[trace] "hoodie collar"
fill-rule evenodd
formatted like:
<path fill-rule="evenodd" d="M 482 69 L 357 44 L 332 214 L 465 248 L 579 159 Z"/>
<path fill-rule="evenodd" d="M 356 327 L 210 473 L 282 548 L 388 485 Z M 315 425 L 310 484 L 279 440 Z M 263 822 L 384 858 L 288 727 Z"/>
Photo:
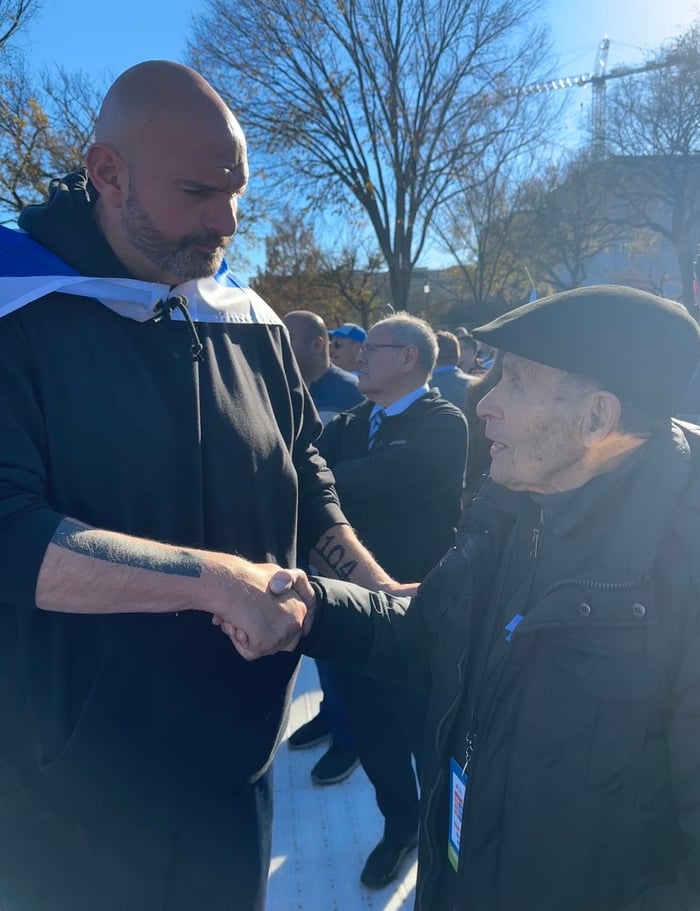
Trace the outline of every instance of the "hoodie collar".
<path fill-rule="evenodd" d="M 141 322 L 163 318 L 164 313 L 177 321 L 281 324 L 280 319 L 265 302 L 234 275 L 224 262 L 217 275 L 189 281 L 174 287 L 164 284 L 133 279 L 112 251 L 94 219 L 93 212 L 97 194 L 83 168 L 63 179 L 51 181 L 48 200 L 40 205 L 26 207 L 19 217 L 20 232 L 0 227 L 0 318 L 51 293 L 68 294 L 96 300 L 121 316 Z"/>

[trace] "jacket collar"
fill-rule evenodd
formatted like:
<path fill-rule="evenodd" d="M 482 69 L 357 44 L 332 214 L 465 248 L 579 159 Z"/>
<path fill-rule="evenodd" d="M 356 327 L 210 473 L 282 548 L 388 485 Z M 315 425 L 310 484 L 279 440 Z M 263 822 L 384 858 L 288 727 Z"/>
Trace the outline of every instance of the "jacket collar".
<path fill-rule="evenodd" d="M 484 523 L 490 509 L 515 516 L 538 515 L 541 507 L 544 512 L 546 533 L 573 540 L 596 538 L 595 549 L 602 557 L 600 570 L 609 578 L 620 576 L 635 578 L 650 574 L 660 542 L 674 519 L 681 493 L 689 482 L 692 468 L 690 447 L 682 428 L 675 422 L 670 422 L 668 429 L 658 433 L 612 472 L 596 477 L 580 488 L 550 502 L 551 522 L 547 521 L 549 497 L 537 496 L 508 490 L 490 480 L 485 483 L 470 509 L 476 521 Z"/>

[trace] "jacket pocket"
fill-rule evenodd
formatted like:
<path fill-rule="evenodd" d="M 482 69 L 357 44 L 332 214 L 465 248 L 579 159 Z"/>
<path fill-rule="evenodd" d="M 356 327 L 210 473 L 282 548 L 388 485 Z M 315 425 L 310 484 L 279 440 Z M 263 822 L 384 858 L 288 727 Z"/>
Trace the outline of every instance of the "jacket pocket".
<path fill-rule="evenodd" d="M 556 661 L 565 670 L 577 691 L 590 696 L 592 727 L 586 777 L 588 787 L 609 795 L 622 790 L 632 795 L 636 786 L 636 777 L 660 681 L 659 668 L 652 664 L 629 656 L 581 649 L 572 646 L 557 650 Z"/>

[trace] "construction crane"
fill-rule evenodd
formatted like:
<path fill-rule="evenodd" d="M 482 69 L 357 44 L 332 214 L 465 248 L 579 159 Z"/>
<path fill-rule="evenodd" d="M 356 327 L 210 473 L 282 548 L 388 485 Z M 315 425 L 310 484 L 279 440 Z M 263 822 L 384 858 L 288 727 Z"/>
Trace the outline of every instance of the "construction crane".
<path fill-rule="evenodd" d="M 606 156 L 606 125 L 605 114 L 606 86 L 608 80 L 657 70 L 677 64 L 680 60 L 680 54 L 674 50 L 667 52 L 662 58 L 635 66 L 621 66 L 608 70 L 607 65 L 610 41 L 607 35 L 602 39 L 597 52 L 593 71 L 586 73 L 531 84 L 510 90 L 506 96 L 524 96 L 539 93 L 584 86 L 588 84 L 592 86 L 591 125 L 591 150 L 594 159 L 600 160 Z"/>

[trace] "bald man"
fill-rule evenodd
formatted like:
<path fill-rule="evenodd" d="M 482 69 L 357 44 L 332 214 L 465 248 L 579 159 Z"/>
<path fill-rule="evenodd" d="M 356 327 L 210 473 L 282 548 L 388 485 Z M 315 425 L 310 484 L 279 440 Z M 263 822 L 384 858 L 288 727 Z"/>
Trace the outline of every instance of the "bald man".
<path fill-rule="evenodd" d="M 362 548 L 340 510 L 330 473 L 313 446 L 321 426 L 302 382 L 280 320 L 228 271 L 222 256 L 237 227 L 237 206 L 249 178 L 242 129 L 222 100 L 196 72 L 178 64 L 156 61 L 137 65 L 118 78 L 104 100 L 84 167 L 51 185 L 47 202 L 23 210 L 19 232 L 0 230 L 0 440 L 0 731 L 0 907 L 5 911 L 226 911 L 261 911 L 264 905 L 271 836 L 271 756 L 282 735 L 297 657 L 293 651 L 248 664 L 216 626 L 225 620 L 241 653 L 295 647 L 306 608 L 291 592 L 267 590 L 276 565 L 292 566 L 297 549 L 323 572 L 369 585 L 391 586 L 391 580 Z M 284 620 L 270 622 L 280 603 Z"/>
<path fill-rule="evenodd" d="M 329 334 L 324 319 L 312 311 L 296 310 L 285 314 L 283 321 L 289 333 L 290 340 L 300 371 L 324 425 L 336 414 L 349 409 L 362 402 L 365 398 L 358 390 L 358 380 L 357 376 L 344 370 L 332 363 L 330 355 Z"/>

